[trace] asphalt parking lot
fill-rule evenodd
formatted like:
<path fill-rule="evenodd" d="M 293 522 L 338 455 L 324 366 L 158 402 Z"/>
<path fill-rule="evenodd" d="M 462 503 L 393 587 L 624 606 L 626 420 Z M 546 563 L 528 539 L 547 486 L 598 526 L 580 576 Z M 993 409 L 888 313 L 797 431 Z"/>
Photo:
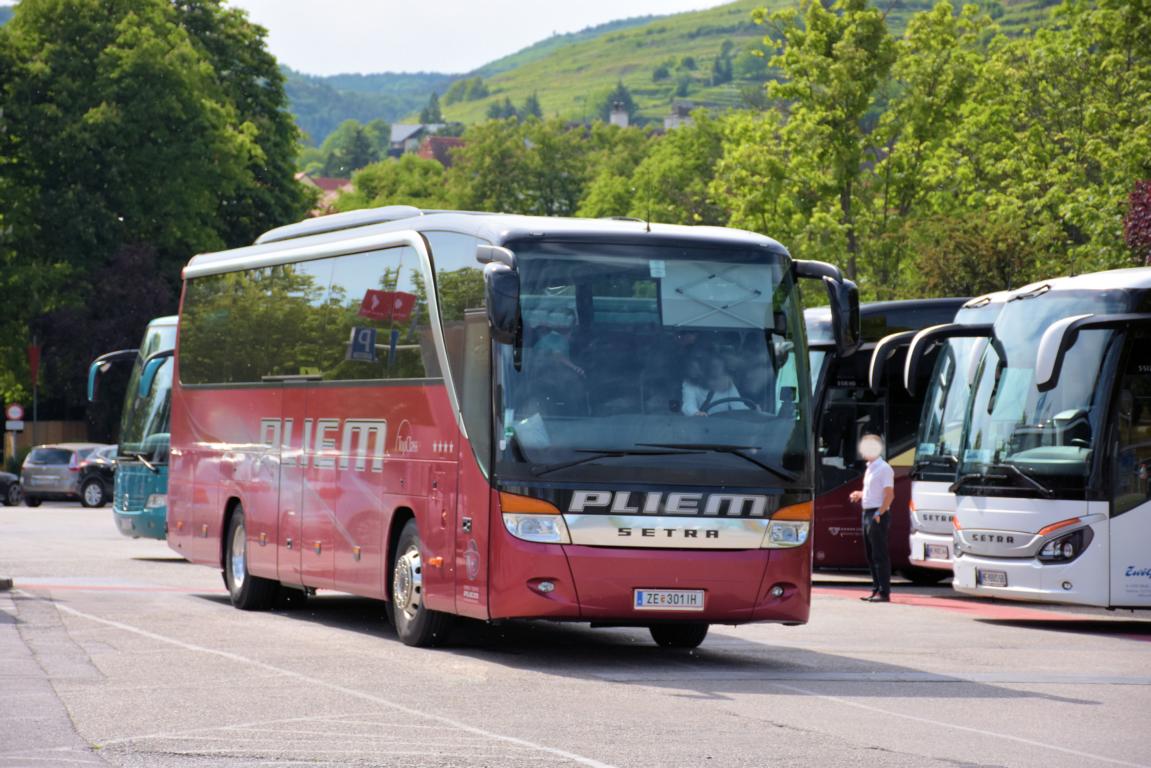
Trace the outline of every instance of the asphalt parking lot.
<path fill-rule="evenodd" d="M 646 631 L 537 623 L 495 627 L 463 625 L 449 648 L 422 651 L 401 645 L 385 622 L 380 603 L 325 593 L 296 610 L 254 614 L 231 609 L 217 572 L 183 562 L 161 542 L 123 539 L 114 529 L 110 511 L 47 504 L 39 509 L 0 508 L 0 577 L 13 576 L 16 589 L 0 594 L 0 765 L 223 766 L 310 765 L 399 766 L 899 766 L 1151 766 L 1151 616 L 990 603 L 957 598 L 946 588 L 900 588 L 891 606 L 860 603 L 865 587 L 857 577 L 819 577 L 810 625 L 794 628 L 765 625 L 715 628 L 699 650 L 689 653 L 656 649 Z"/>

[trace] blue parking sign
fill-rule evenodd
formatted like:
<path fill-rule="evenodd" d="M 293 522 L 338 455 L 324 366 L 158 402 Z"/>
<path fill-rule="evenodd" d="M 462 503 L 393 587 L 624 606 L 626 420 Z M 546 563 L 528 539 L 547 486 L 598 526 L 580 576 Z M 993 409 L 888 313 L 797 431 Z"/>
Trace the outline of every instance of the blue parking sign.
<path fill-rule="evenodd" d="M 374 362 L 378 360 L 376 348 L 377 329 L 368 327 L 353 327 L 346 357 L 348 361 Z"/>

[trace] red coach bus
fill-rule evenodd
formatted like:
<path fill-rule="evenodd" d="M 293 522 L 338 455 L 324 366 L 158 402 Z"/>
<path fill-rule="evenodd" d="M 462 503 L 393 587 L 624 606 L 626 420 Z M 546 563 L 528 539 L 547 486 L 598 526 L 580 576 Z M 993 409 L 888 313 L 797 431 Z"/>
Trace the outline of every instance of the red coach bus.
<path fill-rule="evenodd" d="M 886 458 L 895 471 L 895 496 L 890 541 L 891 567 L 916 583 L 933 584 L 948 576 L 946 572 L 914 566 L 909 561 L 911 474 L 916 445 L 916 438 L 925 396 L 926 380 L 913 396 L 902 386 L 906 347 L 889 347 L 871 381 L 872 356 L 878 342 L 891 334 L 901 334 L 909 340 L 913 333 L 929 326 L 952 322 L 966 298 L 933 299 L 866 303 L 861 308 L 861 344 L 857 351 L 848 355 L 836 354 L 828 308 L 810 308 L 805 313 L 811 353 L 818 459 L 813 539 L 815 568 L 828 570 L 867 568 L 862 534 L 862 510 L 848 499 L 852 491 L 861 490 L 865 464 L 857 455 L 857 440 L 867 432 L 882 434 L 886 443 Z M 925 378 L 930 374 L 930 366 L 922 366 L 921 375 Z"/>
<path fill-rule="evenodd" d="M 855 286 L 826 263 L 794 261 L 775 240 L 727 229 L 436 212 L 390 207 L 314 219 L 267 233 L 252 247 L 195 257 L 185 269 L 173 405 L 169 522 L 169 545 L 194 562 L 222 568 L 231 599 L 241 609 L 266 609 L 280 596 L 334 590 L 386 600 L 400 639 L 415 646 L 442 642 L 453 614 L 483 620 L 537 618 L 647 627 L 661 646 L 694 647 L 713 623 L 804 622 L 809 613 L 813 463 L 810 375 L 796 278 L 822 279 L 834 307 L 835 336 L 844 351 L 858 341 L 858 301 Z"/>

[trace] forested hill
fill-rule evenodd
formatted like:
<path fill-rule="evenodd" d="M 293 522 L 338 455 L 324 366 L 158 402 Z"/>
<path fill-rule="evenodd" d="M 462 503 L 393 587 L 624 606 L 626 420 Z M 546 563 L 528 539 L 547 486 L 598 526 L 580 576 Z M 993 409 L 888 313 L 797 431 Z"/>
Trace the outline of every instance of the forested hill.
<path fill-rule="evenodd" d="M 622 81 L 635 99 L 635 117 L 659 121 L 677 100 L 718 108 L 753 106 L 763 97 L 762 83 L 770 76 L 760 47 L 766 30 L 752 21 L 753 10 L 765 7 L 772 11 L 798 4 L 798 0 L 738 0 L 706 10 L 662 16 L 625 19 L 569 34 L 557 35 L 463 75 L 416 74 L 346 75 L 321 78 L 289 73 L 289 93 L 301 126 L 317 144 L 343 119 L 409 119 L 424 106 L 433 91 L 440 95 L 445 119 L 475 123 L 508 106 L 521 107 L 534 93 L 544 114 L 582 120 L 599 116 L 608 93 Z M 1007 33 L 1017 33 L 1042 25 L 1058 0 L 978 0 Z M 891 25 L 898 31 L 912 13 L 932 7 L 936 0 L 886 0 Z"/>
<path fill-rule="evenodd" d="M 354 119 L 365 123 L 375 119 L 395 122 L 420 109 L 433 92 L 443 92 L 460 76 L 440 73 L 407 73 L 351 74 L 324 77 L 305 75 L 284 66 L 287 93 L 298 124 L 305 133 L 309 143 L 320 144 L 343 120 Z"/>

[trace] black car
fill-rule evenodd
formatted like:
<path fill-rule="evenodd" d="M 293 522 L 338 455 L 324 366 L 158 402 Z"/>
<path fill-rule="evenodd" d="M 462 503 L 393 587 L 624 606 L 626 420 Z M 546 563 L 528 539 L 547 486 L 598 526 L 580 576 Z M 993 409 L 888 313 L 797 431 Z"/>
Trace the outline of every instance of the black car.
<path fill-rule="evenodd" d="M 78 483 L 81 504 L 85 507 L 102 507 L 112 499 L 114 484 L 114 474 L 116 466 L 117 446 L 98 447 L 79 463 L 79 476 Z"/>
<path fill-rule="evenodd" d="M 0 502 L 5 506 L 18 506 L 22 500 L 22 492 L 19 477 L 10 473 L 0 472 Z"/>

